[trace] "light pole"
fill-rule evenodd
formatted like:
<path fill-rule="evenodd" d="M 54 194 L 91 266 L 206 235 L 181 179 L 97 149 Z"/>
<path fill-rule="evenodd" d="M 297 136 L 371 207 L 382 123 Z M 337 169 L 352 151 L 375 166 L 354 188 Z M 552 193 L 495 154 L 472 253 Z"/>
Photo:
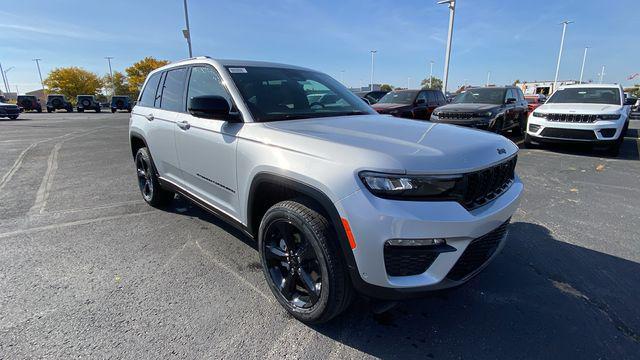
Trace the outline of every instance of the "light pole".
<path fill-rule="evenodd" d="M 601 71 L 599 75 L 600 75 L 600 82 L 602 85 L 603 81 L 603 80 L 605 72 L 605 65 L 602 65 L 602 67 Z"/>
<path fill-rule="evenodd" d="M 587 52 L 589 48 L 589 46 L 586 46 L 584 50 L 584 53 L 581 68 L 579 82 L 581 85 L 583 81 L 583 76 L 584 70 L 587 54 Z"/>
<path fill-rule="evenodd" d="M 39 63 L 42 59 L 38 58 L 32 60 L 36 63 L 39 76 L 43 92 L 44 95 L 44 86 L 42 77 L 40 68 Z"/>
<path fill-rule="evenodd" d="M 0 74 L 2 75 L 3 83 L 5 88 L 5 92 L 9 93 L 9 90 L 7 86 L 7 82 L 5 77 L 5 73 L 2 68 L 1 63 L 0 65 Z"/>
<path fill-rule="evenodd" d="M 490 78 L 491 72 L 489 71 L 488 70 L 487 75 L 486 87 L 488 87 L 490 82 Z"/>
<path fill-rule="evenodd" d="M 9 93 L 10 91 L 10 85 L 8 80 L 7 73 L 15 67 L 12 67 L 14 66 L 10 67 L 5 70 L 4 71 L 4 77 L 6 84 L 6 86 L 8 90 L 7 92 Z"/>
<path fill-rule="evenodd" d="M 443 78 L 443 91 L 446 96 L 447 90 L 448 78 L 451 49 L 455 12 L 455 6 L 456 0 L 443 0 L 436 3 L 439 4 L 448 4 L 450 12 L 449 23 L 447 44 L 446 47 L 445 64 Z"/>
<path fill-rule="evenodd" d="M 370 86 L 370 91 L 373 91 L 374 77 L 374 57 L 377 52 L 377 50 L 372 50 L 370 51 L 371 55 L 371 67 Z"/>
<path fill-rule="evenodd" d="M 109 71 L 111 84 L 112 86 L 112 95 L 115 95 L 115 84 L 113 80 L 113 75 L 112 71 L 111 60 L 114 58 L 110 56 L 105 57 L 105 58 L 108 62 Z"/>
<path fill-rule="evenodd" d="M 192 46 L 191 42 L 190 29 L 188 15 L 187 0 L 184 0 L 184 10 L 185 18 L 186 28 L 183 32 L 183 36 L 184 36 L 188 44 L 189 58 L 193 58 L 192 51 Z"/>
<path fill-rule="evenodd" d="M 555 91 L 557 84 L 559 72 L 560 65 L 563 49 L 564 41 L 566 30 L 567 25 L 573 23 L 573 21 L 570 21 L 566 20 L 560 23 L 564 26 L 563 27 L 561 42 L 560 47 L 557 64 L 556 71 L 554 79 L 553 91 Z"/>
<path fill-rule="evenodd" d="M 430 68 L 429 83 L 429 87 L 430 89 L 434 87 L 432 87 L 433 69 L 434 61 L 430 61 Z"/>
<path fill-rule="evenodd" d="M 407 89 L 410 89 L 410 85 L 411 77 L 407 77 Z"/>

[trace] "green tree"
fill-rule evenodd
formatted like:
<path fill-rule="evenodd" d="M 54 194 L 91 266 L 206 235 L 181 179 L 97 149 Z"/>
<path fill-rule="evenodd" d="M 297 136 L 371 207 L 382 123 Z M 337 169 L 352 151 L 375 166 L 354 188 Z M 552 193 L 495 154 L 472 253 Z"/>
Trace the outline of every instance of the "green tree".
<path fill-rule="evenodd" d="M 102 81 L 98 75 L 78 67 L 65 67 L 55 69 L 50 72 L 44 82 L 47 89 L 47 93 L 59 93 L 65 95 L 70 101 L 75 101 L 77 95 L 93 95 L 97 94 L 98 90 L 102 88 Z"/>
<path fill-rule="evenodd" d="M 518 79 L 517 79 L 511 84 L 515 86 L 516 85 L 522 82 Z"/>
<path fill-rule="evenodd" d="M 146 78 L 150 72 L 169 63 L 169 61 L 163 60 L 159 60 L 152 57 L 145 57 L 145 58 L 135 63 L 129 67 L 125 69 L 127 75 L 129 87 L 129 92 L 133 97 L 137 97 Z"/>
<path fill-rule="evenodd" d="M 383 84 L 382 86 L 381 84 L 380 90 L 383 91 L 391 91 L 395 88 L 394 87 L 388 84 Z"/>
<path fill-rule="evenodd" d="M 108 74 L 103 77 L 104 86 L 108 93 L 113 93 L 113 95 L 130 95 L 130 88 L 127 77 L 121 72 L 117 71 L 113 73 L 113 78 L 112 80 L 109 74 Z"/>
<path fill-rule="evenodd" d="M 431 82 L 432 84 L 431 88 L 439 90 L 441 90 L 443 86 L 443 84 L 442 80 L 436 77 L 431 77 Z M 421 85 L 423 89 L 425 89 L 429 88 L 429 78 L 428 78 L 421 80 Z"/>

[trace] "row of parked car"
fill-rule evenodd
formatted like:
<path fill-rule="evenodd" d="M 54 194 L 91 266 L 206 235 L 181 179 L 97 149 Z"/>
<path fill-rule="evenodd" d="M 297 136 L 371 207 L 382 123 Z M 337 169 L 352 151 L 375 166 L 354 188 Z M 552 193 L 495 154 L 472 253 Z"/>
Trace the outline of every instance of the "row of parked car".
<path fill-rule="evenodd" d="M 65 95 L 55 94 L 51 94 L 47 96 L 47 101 L 45 106 L 48 113 L 58 110 L 65 110 L 68 112 L 73 112 L 74 108 L 72 103 L 66 99 Z M 19 95 L 17 98 L 17 104 L 20 112 L 27 111 L 43 112 L 43 107 L 38 97 L 31 95 Z M 94 111 L 100 113 L 103 105 L 92 95 L 78 95 L 76 101 L 76 110 L 83 113 L 85 110 Z M 121 110 L 131 112 L 132 106 L 132 102 L 128 96 L 113 96 L 107 107 L 110 107 L 112 113 Z"/>
<path fill-rule="evenodd" d="M 520 88 L 514 86 L 471 88 L 457 95 L 449 102 L 440 90 L 428 89 L 391 91 L 380 96 L 380 92 L 358 93 L 360 97 L 368 103 L 380 114 L 388 114 L 398 117 L 461 125 L 490 131 L 500 134 L 509 131 L 517 135 L 524 135 L 525 146 L 533 146 L 551 142 L 577 142 L 606 147 L 614 156 L 618 153 L 629 125 L 631 108 L 636 105 L 637 99 L 626 95 L 620 85 L 592 84 L 579 84 L 560 87 L 550 98 L 540 94 L 525 96 Z"/>

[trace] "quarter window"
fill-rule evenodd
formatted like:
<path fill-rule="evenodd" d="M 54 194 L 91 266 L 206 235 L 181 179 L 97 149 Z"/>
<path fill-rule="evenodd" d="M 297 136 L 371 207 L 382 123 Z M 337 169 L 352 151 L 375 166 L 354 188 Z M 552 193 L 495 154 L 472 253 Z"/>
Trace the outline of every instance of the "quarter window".
<path fill-rule="evenodd" d="M 186 77 L 186 68 L 180 68 L 167 71 L 162 92 L 160 107 L 165 110 L 172 111 L 184 111 L 184 88 Z"/>
<path fill-rule="evenodd" d="M 139 103 L 140 106 L 153 107 L 156 97 L 156 93 L 161 75 L 161 73 L 154 73 L 148 80 L 143 90 Z"/>
<path fill-rule="evenodd" d="M 427 93 L 426 91 L 427 97 L 427 102 L 430 104 L 436 103 L 437 101 L 435 93 L 432 91 L 428 91 Z"/>

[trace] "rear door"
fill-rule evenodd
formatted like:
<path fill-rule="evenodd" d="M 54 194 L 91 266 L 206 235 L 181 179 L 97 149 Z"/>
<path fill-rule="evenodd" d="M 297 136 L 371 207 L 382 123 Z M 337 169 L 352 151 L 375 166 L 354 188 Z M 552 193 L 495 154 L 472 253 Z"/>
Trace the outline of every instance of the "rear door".
<path fill-rule="evenodd" d="M 233 108 L 233 101 L 216 69 L 209 65 L 203 64 L 193 66 L 190 70 L 186 94 L 186 103 L 177 119 L 176 141 L 183 181 L 190 191 L 196 195 L 232 217 L 238 219 L 238 204 L 236 166 L 237 133 L 242 127 L 242 123 L 230 123 L 221 119 L 212 119 L 195 117 L 187 112 L 189 99 L 198 96 L 215 95 L 224 97 Z"/>
<path fill-rule="evenodd" d="M 429 119 L 430 117 L 432 112 L 439 106 L 439 102 L 437 96 L 437 92 L 431 90 L 426 92 L 427 94 L 427 109 L 426 118 L 424 119 Z"/>
<path fill-rule="evenodd" d="M 425 91 L 421 91 L 417 96 L 415 102 L 413 112 L 415 118 L 418 119 L 427 119 L 428 108 L 427 99 L 427 92 Z"/>
<path fill-rule="evenodd" d="M 179 173 L 175 143 L 174 131 L 175 125 L 175 113 L 160 108 L 161 104 L 161 98 L 165 85 L 166 72 L 159 72 L 152 75 L 146 83 L 139 101 L 131 117 L 140 117 L 143 121 L 148 123 L 145 127 L 145 139 L 155 166 L 161 177 L 175 181 L 178 177 Z"/>

